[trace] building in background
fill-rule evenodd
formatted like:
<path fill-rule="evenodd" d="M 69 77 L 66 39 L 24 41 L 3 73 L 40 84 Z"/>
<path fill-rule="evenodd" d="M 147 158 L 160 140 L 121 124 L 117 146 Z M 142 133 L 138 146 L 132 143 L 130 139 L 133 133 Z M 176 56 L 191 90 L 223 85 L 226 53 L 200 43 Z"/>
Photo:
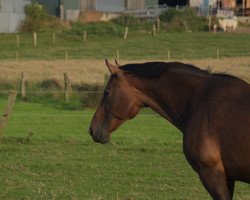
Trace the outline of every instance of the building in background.
<path fill-rule="evenodd" d="M 250 0 L 35 0 L 37 1 L 46 7 L 49 13 L 59 17 L 61 15 L 61 19 L 72 20 L 76 20 L 79 16 L 87 22 L 100 20 L 105 21 L 117 15 L 117 13 L 121 13 L 136 10 L 141 10 L 149 8 L 166 7 L 180 7 L 189 6 L 195 8 L 199 11 L 201 15 L 208 16 L 210 8 L 217 9 L 222 9 L 239 10 L 250 9 Z M 60 5 L 64 7 L 60 9 Z"/>
<path fill-rule="evenodd" d="M 175 6 L 187 6 L 194 7 L 207 6 L 211 5 L 215 7 L 227 9 L 247 8 L 250 8 L 250 0 L 159 0 L 159 5 L 165 5 L 174 7 Z"/>
<path fill-rule="evenodd" d="M 165 5 L 171 7 L 176 7 L 176 6 L 180 7 L 187 6 L 189 5 L 189 1 L 192 3 L 192 1 L 196 1 L 197 0 L 159 0 L 159 5 Z"/>
<path fill-rule="evenodd" d="M 189 0 L 189 5 L 190 7 L 194 7 L 198 5 L 211 6 L 218 8 L 226 9 L 231 10 L 235 10 L 243 8 L 248 9 L 250 9 L 250 0 Z"/>
<path fill-rule="evenodd" d="M 21 23 L 25 18 L 25 13 L 24 9 L 26 5 L 31 3 L 31 0 L 0 0 L 0 32 L 3 33 L 8 33 L 17 32 Z"/>
<path fill-rule="evenodd" d="M 45 7 L 49 14 L 50 14 L 54 15 L 58 17 L 62 14 L 61 18 L 68 20 L 73 20 L 78 17 L 77 16 L 81 15 L 85 15 L 85 16 L 89 15 L 89 18 L 96 16 L 100 16 L 101 13 L 121 13 L 127 10 L 135 10 L 144 9 L 148 7 L 157 7 L 158 5 L 158 0 L 35 0 L 39 3 Z M 61 6 L 61 10 L 59 5 L 64 5 L 62 6 L 64 7 Z"/>
<path fill-rule="evenodd" d="M 81 10 L 82 11 L 90 10 L 94 11 L 111 12 L 122 12 L 126 10 L 133 10 L 144 9 L 148 7 L 155 7 L 159 5 L 158 2 L 159 4 L 158 0 L 80 0 Z"/>
<path fill-rule="evenodd" d="M 34 0 L 46 8 L 44 9 L 50 14 L 59 17 L 61 16 L 62 19 L 66 19 L 70 20 L 72 18 L 72 14 L 73 15 L 79 16 L 80 8 L 80 0 Z M 61 9 L 60 5 L 63 5 L 63 9 Z"/>
<path fill-rule="evenodd" d="M 36 2 L 37 2 L 45 7 L 46 12 L 47 12 L 52 15 L 59 17 L 60 15 L 60 4 L 61 0 L 36 0 Z"/>

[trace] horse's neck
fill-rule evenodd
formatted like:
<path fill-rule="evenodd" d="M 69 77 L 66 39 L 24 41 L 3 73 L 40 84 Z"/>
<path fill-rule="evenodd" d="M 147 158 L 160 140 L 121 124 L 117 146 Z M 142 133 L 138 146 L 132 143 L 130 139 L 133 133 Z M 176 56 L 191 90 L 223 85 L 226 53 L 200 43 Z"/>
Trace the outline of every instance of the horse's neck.
<path fill-rule="evenodd" d="M 146 80 L 142 80 L 143 84 L 143 87 L 139 85 L 138 89 L 144 94 L 143 99 L 144 103 L 150 107 L 172 123 L 181 130 L 183 130 L 186 122 L 191 114 L 193 107 L 195 106 L 196 100 L 195 96 L 201 91 L 207 79 L 207 78 L 203 77 L 195 76 L 184 74 L 171 74 L 171 73 L 158 79 Z"/>

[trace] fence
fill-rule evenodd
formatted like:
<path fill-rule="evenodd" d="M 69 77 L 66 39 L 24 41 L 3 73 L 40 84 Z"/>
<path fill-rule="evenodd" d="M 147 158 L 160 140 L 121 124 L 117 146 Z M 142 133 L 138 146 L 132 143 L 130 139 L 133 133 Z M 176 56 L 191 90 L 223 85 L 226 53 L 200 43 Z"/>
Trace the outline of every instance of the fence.
<path fill-rule="evenodd" d="M 249 57 L 250 55 L 250 49 L 248 50 L 243 49 L 239 51 L 240 50 L 229 50 L 225 48 L 221 47 L 223 48 L 215 48 L 213 49 L 209 52 L 205 52 L 199 51 L 195 52 L 194 50 L 186 51 L 179 49 L 170 49 L 165 52 L 164 51 L 164 56 L 162 53 L 159 55 L 152 56 L 152 59 L 162 59 L 172 61 L 170 60 L 181 59 L 183 60 L 188 59 L 200 59 L 207 58 L 218 59 L 232 57 Z M 68 50 L 63 51 L 65 52 L 61 51 L 61 57 L 58 59 L 67 61 L 71 59 L 82 59 L 76 56 L 75 56 L 73 51 Z M 23 59 L 21 51 L 17 51 L 12 57 L 7 60 L 19 61 L 28 59 L 26 57 Z M 124 59 L 128 59 L 126 55 L 123 56 L 123 52 L 121 50 L 117 49 L 117 50 L 113 52 L 113 58 L 115 58 L 119 60 L 120 58 Z M 153 32 L 155 36 L 156 34 L 156 28 L 154 25 L 154 30 Z M 124 39 L 126 39 L 128 34 L 124 34 Z M 157 56 L 159 57 L 154 57 Z M 138 58 L 133 58 L 136 59 Z"/>
<path fill-rule="evenodd" d="M 94 114 L 88 112 L 87 114 L 81 113 L 80 109 L 78 112 L 66 109 L 62 109 L 62 111 L 56 111 L 56 108 L 58 108 L 58 104 L 54 104 L 52 114 L 51 110 L 43 109 L 42 110 L 40 106 L 38 113 L 35 104 L 30 103 L 31 107 L 33 104 L 33 108 L 27 110 L 22 108 L 19 105 L 19 109 L 12 111 L 14 107 L 16 100 L 17 95 L 20 97 L 18 103 L 22 105 L 22 102 L 27 104 L 27 96 L 25 99 L 21 99 L 22 90 L 18 91 L 10 91 L 4 90 L 6 91 L 0 91 L 0 100 L 3 101 L 3 94 L 5 98 L 9 93 L 9 96 L 6 105 L 5 111 L 2 116 L 0 120 L 0 141 L 3 136 L 8 123 L 11 117 L 20 118 L 21 121 L 27 121 L 27 127 L 33 126 L 33 123 L 39 119 L 49 121 L 53 119 L 56 120 L 63 118 L 65 120 L 65 118 L 72 119 L 73 116 L 79 119 L 86 118 L 90 119 Z M 82 91 L 82 93 L 93 94 L 99 94 L 97 103 L 99 103 L 102 95 L 102 91 Z M 154 117 L 159 116 L 151 111 L 147 111 L 146 113 L 137 115 L 140 117 Z M 27 91 L 27 95 L 41 94 L 39 91 Z M 42 94 L 58 94 L 54 91 L 43 91 Z M 32 131 L 28 131 L 28 138 L 32 137 L 31 136 Z M 70 100 L 66 98 L 65 100 L 68 104 Z M 71 93 L 80 93 L 75 91 L 71 91 Z M 44 109 L 47 106 L 43 105 Z M 50 106 L 46 104 L 48 107 Z M 36 118 L 36 120 L 33 119 Z M 24 126 L 24 124 L 21 125 Z"/>
<path fill-rule="evenodd" d="M 44 101 L 50 101 L 54 103 L 60 100 L 63 105 L 65 103 L 69 105 L 73 100 L 73 105 L 77 100 L 78 104 L 74 107 L 95 107 L 99 102 L 103 92 L 102 91 L 108 80 L 108 75 L 104 73 L 103 80 L 104 85 L 98 85 L 94 86 L 90 84 L 84 87 L 86 88 L 81 88 L 81 86 L 74 85 L 72 86 L 70 77 L 67 72 L 62 74 L 63 80 L 63 88 L 60 84 L 56 79 L 52 79 L 42 80 L 43 84 L 37 84 L 33 87 L 29 82 L 29 81 L 24 72 L 21 72 L 21 76 L 20 83 L 20 88 L 16 87 L 18 98 L 25 101 L 28 100 L 33 100 L 37 101 L 36 96 L 41 98 L 45 98 Z M 0 90 L 0 94 L 7 94 L 9 90 L 3 89 L 5 90 Z M 28 89 L 27 90 L 27 85 L 31 85 Z M 34 90 L 30 90 L 31 87 Z M 15 86 L 11 86 L 12 88 Z"/>
<path fill-rule="evenodd" d="M 65 44 L 65 38 L 66 36 L 54 33 L 46 34 L 35 33 L 28 36 L 20 35 L 0 36 L 3 45 L 8 43 L 13 45 L 11 49 L 7 51 L 0 49 L 0 60 L 17 60 L 15 61 L 31 59 L 48 60 L 66 60 L 75 59 L 92 58 L 95 54 L 95 59 L 100 57 L 102 60 L 104 55 L 94 53 L 101 50 L 92 47 L 91 44 L 94 40 L 90 34 L 84 31 L 82 36 L 72 37 L 72 42 L 78 41 L 75 47 L 67 47 Z M 163 37 L 163 33 L 159 31 L 161 24 L 156 22 L 154 25 L 153 23 L 150 31 L 153 39 L 149 42 L 154 46 L 154 39 L 156 44 L 160 45 L 158 41 L 162 40 L 162 50 L 157 52 L 157 54 L 151 52 L 152 48 L 140 48 L 141 55 L 151 55 L 153 59 L 188 59 L 211 58 L 215 58 L 244 56 L 250 56 L 250 50 L 247 45 L 248 38 L 245 39 L 244 43 L 240 43 L 235 40 L 236 46 L 230 41 L 226 46 L 219 41 L 223 41 L 222 34 L 215 34 L 209 33 L 208 37 L 213 37 L 217 40 L 217 44 L 214 44 L 201 49 L 190 48 L 186 45 L 177 47 L 179 46 L 173 44 L 179 42 L 178 40 L 170 38 L 170 34 Z M 135 47 L 129 51 L 124 49 L 128 40 L 132 38 L 131 34 L 136 34 L 130 32 L 130 28 L 126 26 L 122 37 L 115 39 L 120 44 L 121 48 L 114 49 L 114 46 L 108 47 L 102 47 L 101 53 L 104 51 L 106 57 L 114 57 L 122 59 L 137 59 L 136 56 L 138 52 Z M 200 46 L 202 41 L 196 39 L 191 45 L 196 43 Z M 184 45 L 188 40 L 195 37 L 191 36 L 187 36 Z M 198 35 L 197 38 L 200 38 L 199 34 L 193 34 Z M 146 35 L 147 39 L 150 35 Z M 48 51 L 44 51 L 44 49 L 48 49 Z M 113 52 L 109 51 L 113 48 Z M 218 48 L 219 50 L 219 57 L 218 56 Z M 159 35 L 159 38 L 155 37 Z M 237 38 L 236 34 L 234 38 Z M 154 48 L 156 48 L 155 44 Z"/>

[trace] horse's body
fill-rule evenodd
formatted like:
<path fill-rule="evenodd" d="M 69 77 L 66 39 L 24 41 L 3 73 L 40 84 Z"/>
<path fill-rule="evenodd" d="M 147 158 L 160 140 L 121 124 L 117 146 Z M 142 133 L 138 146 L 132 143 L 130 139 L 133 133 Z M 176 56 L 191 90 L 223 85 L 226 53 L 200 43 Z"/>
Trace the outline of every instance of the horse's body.
<path fill-rule="evenodd" d="M 219 24 L 221 29 L 222 28 L 224 32 L 227 32 L 228 27 L 229 28 L 233 28 L 233 29 L 235 32 L 238 26 L 238 21 L 237 17 L 235 17 L 231 19 L 219 19 Z"/>
<path fill-rule="evenodd" d="M 221 200 L 229 200 L 233 198 L 234 184 L 236 180 L 242 181 L 250 183 L 250 85 L 242 80 L 225 74 L 212 74 L 189 65 L 178 63 L 156 63 L 134 64 L 126 65 L 119 67 L 114 66 L 107 62 L 107 64 L 112 74 L 109 82 L 105 90 L 103 99 L 93 118 L 90 128 L 90 132 L 95 142 L 105 143 L 109 141 L 110 133 L 117 129 L 125 121 L 134 117 L 139 112 L 140 108 L 149 106 L 177 127 L 183 134 L 183 147 L 185 155 L 189 163 L 198 174 L 203 184 L 214 199 Z"/>

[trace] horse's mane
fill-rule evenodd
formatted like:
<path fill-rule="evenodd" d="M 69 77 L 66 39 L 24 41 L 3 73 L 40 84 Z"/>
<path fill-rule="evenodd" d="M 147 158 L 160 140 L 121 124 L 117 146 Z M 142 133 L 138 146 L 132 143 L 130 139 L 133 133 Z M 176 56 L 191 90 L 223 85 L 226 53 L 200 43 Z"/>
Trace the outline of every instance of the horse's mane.
<path fill-rule="evenodd" d="M 120 67 L 126 74 L 130 74 L 141 78 L 148 79 L 153 79 L 158 78 L 164 74 L 169 70 L 173 69 L 174 70 L 179 70 L 180 72 L 184 72 L 192 74 L 212 76 L 217 76 L 227 78 L 234 78 L 238 79 L 239 78 L 223 73 L 212 73 L 210 68 L 203 70 L 190 64 L 186 64 L 179 62 L 167 62 L 169 63 L 163 62 L 146 62 L 148 63 L 132 64 L 127 64 Z"/>

